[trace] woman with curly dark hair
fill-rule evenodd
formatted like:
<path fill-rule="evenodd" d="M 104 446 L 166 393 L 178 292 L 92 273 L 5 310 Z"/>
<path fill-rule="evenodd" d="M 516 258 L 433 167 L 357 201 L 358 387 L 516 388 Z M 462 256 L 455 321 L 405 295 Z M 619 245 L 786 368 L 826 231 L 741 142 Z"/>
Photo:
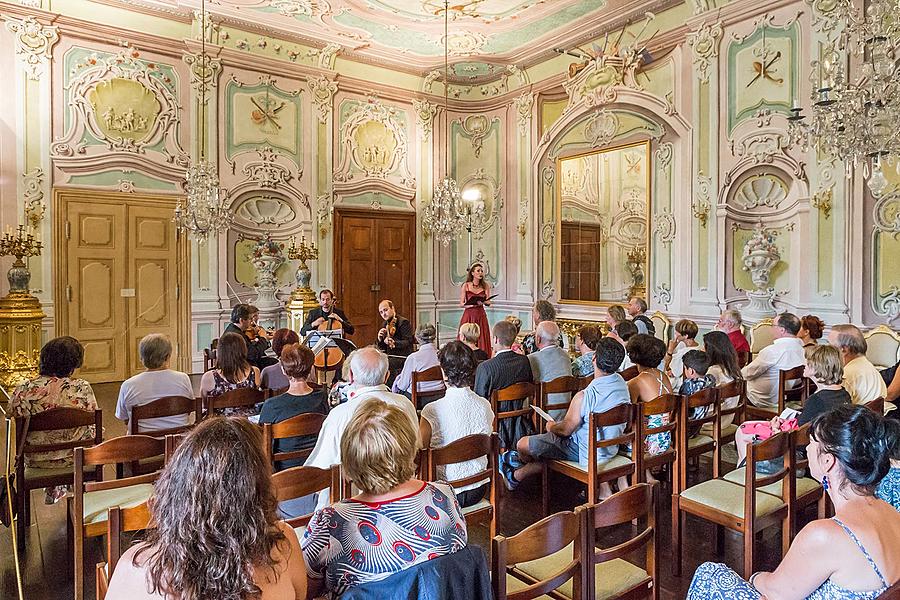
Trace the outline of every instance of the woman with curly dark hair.
<path fill-rule="evenodd" d="M 673 386 L 668 376 L 659 367 L 666 353 L 666 344 L 661 340 L 647 334 L 636 334 L 629 339 L 626 346 L 627 353 L 632 362 L 638 367 L 638 375 L 627 382 L 628 389 L 633 403 L 646 402 L 653 400 L 661 395 L 673 392 Z M 666 432 L 648 435 L 644 442 L 644 450 L 647 454 L 656 455 L 667 452 L 671 445 L 671 433 Z M 656 428 L 670 423 L 668 414 L 647 415 L 647 428 Z M 648 470 L 647 481 L 656 481 Z"/>
<path fill-rule="evenodd" d="M 800 319 L 801 323 L 801 328 L 797 335 L 803 343 L 804 348 L 816 346 L 822 337 L 824 332 L 825 322 L 815 315 L 805 315 Z"/>
<path fill-rule="evenodd" d="M 277 504 L 259 429 L 244 418 L 212 418 L 201 423 L 185 438 L 158 480 L 149 508 L 156 528 L 148 530 L 144 541 L 130 548 L 120 560 L 110 583 L 109 598 L 188 600 L 292 600 L 306 598 L 306 571 L 296 532 L 277 518 Z"/>

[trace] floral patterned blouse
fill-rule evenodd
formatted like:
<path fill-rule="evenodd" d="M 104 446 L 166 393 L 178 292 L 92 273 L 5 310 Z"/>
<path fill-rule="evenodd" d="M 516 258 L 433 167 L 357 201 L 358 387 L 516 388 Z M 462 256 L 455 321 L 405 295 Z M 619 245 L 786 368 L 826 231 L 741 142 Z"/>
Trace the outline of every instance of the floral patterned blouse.
<path fill-rule="evenodd" d="M 93 391 L 89 383 L 83 379 L 40 376 L 32 380 L 24 382 L 17 387 L 12 396 L 11 407 L 14 416 L 34 415 L 51 409 L 69 407 L 92 411 L 98 408 Z M 78 440 L 92 440 L 95 435 L 94 426 L 71 429 L 35 432 L 29 432 L 26 439 L 28 443 L 38 445 L 60 443 Z M 56 468 L 73 466 L 73 450 L 61 450 L 52 452 L 34 453 L 26 456 L 26 465 L 30 467 L 43 468 Z"/>

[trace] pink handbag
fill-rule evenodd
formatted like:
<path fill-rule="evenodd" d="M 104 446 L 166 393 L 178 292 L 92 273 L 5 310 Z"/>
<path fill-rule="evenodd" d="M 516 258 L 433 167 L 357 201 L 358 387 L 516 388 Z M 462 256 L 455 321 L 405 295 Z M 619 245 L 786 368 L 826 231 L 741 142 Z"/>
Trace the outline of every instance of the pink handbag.
<path fill-rule="evenodd" d="M 741 431 L 746 435 L 754 436 L 759 440 L 765 440 L 771 437 L 773 433 L 771 425 L 769 421 L 746 421 L 740 425 Z M 798 422 L 796 418 L 792 418 L 783 421 L 781 425 L 781 431 L 784 432 L 798 429 Z"/>

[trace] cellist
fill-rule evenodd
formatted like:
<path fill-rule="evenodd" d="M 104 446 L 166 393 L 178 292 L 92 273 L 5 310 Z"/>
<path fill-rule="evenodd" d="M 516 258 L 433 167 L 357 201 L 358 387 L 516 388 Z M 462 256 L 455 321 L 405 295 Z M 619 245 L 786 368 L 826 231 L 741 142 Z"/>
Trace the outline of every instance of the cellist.
<path fill-rule="evenodd" d="M 342 329 L 345 336 L 354 334 L 354 328 L 343 311 L 335 306 L 335 300 L 333 292 L 329 289 L 324 289 L 319 292 L 319 301 L 320 307 L 312 310 L 308 315 L 300 333 L 302 337 L 313 330 L 322 330 L 320 326 L 330 321 L 330 326 L 326 329 Z"/>

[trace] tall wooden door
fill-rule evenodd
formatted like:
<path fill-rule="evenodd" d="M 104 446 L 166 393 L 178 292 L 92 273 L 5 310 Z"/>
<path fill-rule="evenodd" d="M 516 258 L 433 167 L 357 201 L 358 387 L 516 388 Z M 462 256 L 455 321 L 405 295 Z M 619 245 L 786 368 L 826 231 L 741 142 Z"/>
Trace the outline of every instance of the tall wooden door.
<path fill-rule="evenodd" d="M 164 333 L 172 340 L 174 353 L 171 363 L 174 368 L 187 369 L 189 355 L 187 339 L 189 306 L 186 284 L 188 273 L 187 244 L 177 236 L 172 219 L 175 202 L 170 198 L 138 197 L 128 194 L 101 194 L 76 190 L 57 190 L 55 197 L 59 225 L 57 239 L 57 305 L 66 309 L 59 312 L 58 333 L 78 338 L 85 347 L 85 359 L 79 375 L 92 382 L 120 381 L 143 369 L 137 350 L 140 339 L 150 333 Z"/>
<path fill-rule="evenodd" d="M 415 322 L 415 214 L 349 210 L 338 210 L 335 219 L 336 236 L 334 254 L 335 290 L 339 304 L 356 328 L 352 339 L 359 347 L 373 343 L 382 321 L 377 311 L 378 305 L 384 298 L 392 301 L 399 315 Z"/>

